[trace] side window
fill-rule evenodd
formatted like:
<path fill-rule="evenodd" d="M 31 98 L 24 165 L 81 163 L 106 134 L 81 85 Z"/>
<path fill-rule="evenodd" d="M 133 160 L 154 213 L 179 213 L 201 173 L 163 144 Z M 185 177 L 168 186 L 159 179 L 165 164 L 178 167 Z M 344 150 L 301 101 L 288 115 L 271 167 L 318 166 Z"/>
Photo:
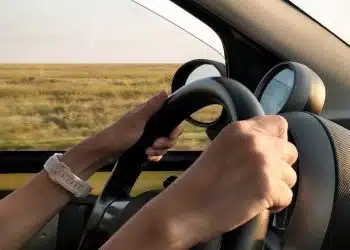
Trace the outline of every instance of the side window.
<path fill-rule="evenodd" d="M 0 150 L 64 150 L 95 132 L 100 130 L 117 120 L 123 114 L 162 89 L 170 91 L 172 77 L 181 64 L 193 59 L 203 58 L 224 62 L 223 56 L 202 41 L 204 36 L 199 39 L 158 15 L 134 2 L 127 0 L 114 1 L 110 0 L 93 1 L 77 0 L 46 1 L 4 0 L 0 2 L 0 33 L 5 34 L 0 40 Z M 202 129 L 186 124 L 185 132 L 175 149 L 200 149 L 206 143 L 206 136 Z M 189 13 L 182 11 L 182 15 L 187 15 L 189 20 L 195 20 Z M 172 9 L 164 9 L 170 13 Z"/>

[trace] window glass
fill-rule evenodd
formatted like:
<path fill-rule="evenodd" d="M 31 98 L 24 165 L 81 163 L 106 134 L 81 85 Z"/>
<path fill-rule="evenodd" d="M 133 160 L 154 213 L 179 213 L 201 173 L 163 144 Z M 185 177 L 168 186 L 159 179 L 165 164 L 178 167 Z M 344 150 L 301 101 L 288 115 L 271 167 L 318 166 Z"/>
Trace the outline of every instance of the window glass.
<path fill-rule="evenodd" d="M 348 15 L 350 12 L 350 1 L 346 0 L 329 1 L 325 0 L 291 0 L 291 2 L 295 4 L 313 18 L 319 22 L 335 34 L 345 42 L 350 45 L 350 34 L 349 30 L 350 22 Z"/>
<path fill-rule="evenodd" d="M 1 0 L 0 5 L 0 31 L 3 35 L 0 40 L 0 150 L 64 150 L 95 132 L 102 129 L 115 121 L 123 114 L 159 91 L 164 89 L 169 91 L 172 77 L 181 64 L 193 59 L 204 58 L 224 62 L 222 55 L 199 39 L 170 22 L 132 1 L 126 0 L 103 0 L 99 1 L 85 0 L 70 1 L 66 0 L 55 1 L 51 0 Z M 175 149 L 196 150 L 203 148 L 208 141 L 202 129 L 186 124 L 185 131 Z M 207 34 L 196 37 L 206 38 Z M 192 17 L 189 13 L 183 12 Z"/>

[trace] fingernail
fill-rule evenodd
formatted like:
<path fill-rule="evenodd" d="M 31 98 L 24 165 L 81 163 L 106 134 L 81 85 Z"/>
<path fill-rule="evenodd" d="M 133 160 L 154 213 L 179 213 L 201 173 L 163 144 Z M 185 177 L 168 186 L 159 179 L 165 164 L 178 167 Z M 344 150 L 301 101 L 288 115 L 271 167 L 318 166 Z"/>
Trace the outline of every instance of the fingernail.
<path fill-rule="evenodd" d="M 150 161 L 157 162 L 161 160 L 162 158 L 162 156 L 153 156 L 148 158 Z"/>

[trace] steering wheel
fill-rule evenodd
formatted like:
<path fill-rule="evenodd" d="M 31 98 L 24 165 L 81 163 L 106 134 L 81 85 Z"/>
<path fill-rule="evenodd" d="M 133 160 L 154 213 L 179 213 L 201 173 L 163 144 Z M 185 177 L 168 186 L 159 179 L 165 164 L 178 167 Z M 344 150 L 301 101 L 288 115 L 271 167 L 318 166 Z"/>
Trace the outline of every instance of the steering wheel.
<path fill-rule="evenodd" d="M 206 106 L 214 104 L 219 104 L 223 106 L 226 111 L 231 122 L 252 118 L 252 117 L 264 115 L 264 112 L 259 102 L 250 90 L 238 82 L 228 78 L 220 77 L 213 77 L 200 80 L 192 83 L 181 88 L 171 95 L 163 106 L 147 123 L 143 134 L 139 141 L 131 148 L 124 153 L 116 164 L 106 185 L 97 200 L 89 218 L 79 249 L 84 250 L 98 249 L 110 236 L 104 225 L 100 223 L 103 216 L 109 206 L 116 201 L 125 201 L 130 199 L 130 192 L 140 173 L 147 162 L 147 157 L 145 151 L 154 141 L 157 138 L 169 135 L 174 128 L 196 111 Z M 260 214 L 247 223 L 229 233 L 223 234 L 220 249 L 225 250 L 237 249 L 241 250 L 262 249 L 265 236 L 269 222 L 269 216 L 267 211 Z"/>

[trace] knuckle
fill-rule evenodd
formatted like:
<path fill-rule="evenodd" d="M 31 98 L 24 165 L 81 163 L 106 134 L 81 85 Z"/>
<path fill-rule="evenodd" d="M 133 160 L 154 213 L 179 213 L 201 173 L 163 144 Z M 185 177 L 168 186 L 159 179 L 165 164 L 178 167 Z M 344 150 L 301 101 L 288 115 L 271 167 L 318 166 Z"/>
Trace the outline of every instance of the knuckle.
<path fill-rule="evenodd" d="M 292 190 L 289 188 L 287 188 L 286 191 L 286 206 L 287 206 L 292 202 L 293 198 L 294 195 Z"/>
<path fill-rule="evenodd" d="M 238 134 L 243 132 L 244 130 L 245 125 L 240 124 L 242 123 L 240 120 L 239 122 L 231 123 L 224 127 L 221 132 L 220 135 L 224 137 L 230 137 L 238 133 Z"/>
<path fill-rule="evenodd" d="M 289 142 L 289 145 L 291 146 L 293 157 L 294 155 L 293 162 L 294 160 L 293 164 L 297 159 L 299 154 L 296 146 L 293 144 Z"/>
<path fill-rule="evenodd" d="M 278 206 L 282 208 L 282 209 L 290 205 L 293 199 L 293 195 L 294 195 L 292 190 L 288 187 L 287 186 L 283 186 L 282 188 L 281 186 L 281 191 L 277 199 L 277 202 Z"/>
<path fill-rule="evenodd" d="M 289 186 L 290 188 L 296 185 L 298 177 L 297 178 L 297 174 L 296 171 L 292 168 L 290 166 L 289 170 L 290 170 L 289 176 L 290 180 L 290 186 Z"/>
<path fill-rule="evenodd" d="M 281 126 L 284 126 L 282 127 L 288 128 L 288 123 L 286 119 L 282 116 L 280 115 L 276 115 L 275 118 Z"/>
<path fill-rule="evenodd" d="M 230 128 L 234 131 L 242 132 L 247 130 L 249 128 L 249 124 L 247 124 L 247 121 L 237 121 L 237 122 L 230 124 Z"/>
<path fill-rule="evenodd" d="M 276 115 L 275 118 L 277 121 L 277 122 L 279 125 L 281 131 L 281 135 L 283 133 L 287 133 L 288 129 L 288 124 L 287 120 L 283 117 L 279 115 Z"/>

